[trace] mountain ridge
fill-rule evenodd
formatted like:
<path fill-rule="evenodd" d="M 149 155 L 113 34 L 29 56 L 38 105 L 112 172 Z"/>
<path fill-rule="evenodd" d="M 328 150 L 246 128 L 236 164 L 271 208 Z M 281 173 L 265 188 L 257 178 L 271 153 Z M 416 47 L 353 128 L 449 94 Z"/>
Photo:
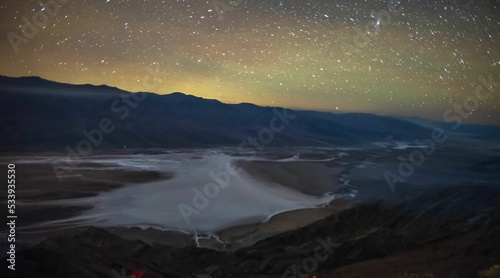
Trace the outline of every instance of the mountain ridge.
<path fill-rule="evenodd" d="M 408 141 L 429 137 L 432 130 L 417 124 L 391 117 L 362 113 L 336 114 L 329 112 L 305 111 L 269 106 L 265 107 L 247 103 L 231 104 L 177 92 L 165 95 L 148 92 L 133 93 L 105 85 L 77 85 L 54 82 L 37 77 L 25 77 L 15 78 L 0 76 L 0 102 L 4 108 L 0 113 L 0 142 L 3 149 L 63 149 L 67 146 L 75 146 L 81 141 L 87 139 L 82 133 L 84 130 L 91 131 L 97 128 L 103 119 L 110 119 L 115 130 L 106 136 L 97 147 L 106 149 L 126 146 L 141 148 L 232 146 L 237 146 L 250 138 L 257 138 L 268 146 L 359 145 L 377 141 L 384 141 L 389 137 L 399 140 Z M 283 114 L 294 114 L 289 123 L 278 116 Z M 271 121 L 279 127 L 279 131 L 269 133 Z"/>

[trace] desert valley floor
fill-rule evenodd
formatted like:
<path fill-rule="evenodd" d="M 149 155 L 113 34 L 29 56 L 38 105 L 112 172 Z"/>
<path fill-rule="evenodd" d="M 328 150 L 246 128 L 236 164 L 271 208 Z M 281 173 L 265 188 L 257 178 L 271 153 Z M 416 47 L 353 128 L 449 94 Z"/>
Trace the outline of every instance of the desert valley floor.
<path fill-rule="evenodd" d="M 341 213 L 367 205 L 388 202 L 401 204 L 414 202 L 421 192 L 451 188 L 486 187 L 498 192 L 500 177 L 500 146 L 479 144 L 475 147 L 466 149 L 455 147 L 439 148 L 429 156 L 422 157 L 424 163 L 414 166 L 411 174 L 401 172 L 401 157 L 408 157 L 414 150 L 425 150 L 422 146 L 399 143 L 391 145 L 376 145 L 370 148 L 271 148 L 258 152 L 233 148 L 195 149 L 116 150 L 96 153 L 80 160 L 69 160 L 61 153 L 6 153 L 1 157 L 0 164 L 16 163 L 17 180 L 17 244 L 23 248 L 31 247 L 47 239 L 60 236 L 67 237 L 77 236 L 94 227 L 125 240 L 138 240 L 150 246 L 160 245 L 178 249 L 191 246 L 204 247 L 219 252 L 237 252 L 268 240 L 273 240 L 273 236 L 289 233 L 323 219 L 331 219 L 332 225 L 351 225 L 337 218 Z M 416 208 L 417 214 L 425 215 L 432 208 Z M 484 213 L 497 213 L 498 208 L 483 207 Z M 402 179 L 395 182 L 388 181 L 388 176 L 397 175 Z M 359 225 L 351 219 L 353 226 Z"/>

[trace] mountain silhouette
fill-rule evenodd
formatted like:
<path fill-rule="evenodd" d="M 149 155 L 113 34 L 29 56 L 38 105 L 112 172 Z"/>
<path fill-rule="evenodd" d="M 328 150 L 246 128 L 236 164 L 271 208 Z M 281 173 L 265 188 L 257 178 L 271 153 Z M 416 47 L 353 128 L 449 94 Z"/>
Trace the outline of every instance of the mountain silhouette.
<path fill-rule="evenodd" d="M 102 149 L 130 147 L 140 148 L 232 146 L 239 146 L 250 137 L 256 138 L 260 145 L 271 146 L 322 146 L 355 145 L 384 140 L 389 137 L 402 140 L 412 141 L 419 138 L 428 138 L 432 130 L 415 123 L 390 117 L 361 113 L 336 114 L 324 112 L 292 110 L 278 107 L 263 107 L 247 103 L 235 104 L 226 104 L 216 100 L 202 98 L 177 92 L 166 95 L 159 95 L 152 93 L 132 93 L 108 86 L 75 85 L 53 82 L 37 77 L 0 77 L 0 102 L 2 106 L 0 113 L 0 143 L 2 149 L 16 150 L 29 149 L 63 149 L 67 146 L 76 146 L 80 141 L 89 139 L 84 135 L 99 129 L 103 119 L 111 132 L 103 134 L 103 138 L 93 147 Z M 270 130 L 273 123 L 274 131 Z"/>

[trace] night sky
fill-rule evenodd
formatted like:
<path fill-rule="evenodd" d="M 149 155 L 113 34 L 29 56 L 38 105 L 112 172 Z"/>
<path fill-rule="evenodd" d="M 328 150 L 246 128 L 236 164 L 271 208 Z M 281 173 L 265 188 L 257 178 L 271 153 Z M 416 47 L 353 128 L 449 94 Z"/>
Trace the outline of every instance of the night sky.
<path fill-rule="evenodd" d="M 72 0 L 60 0 L 58 6 L 41 4 L 50 0 L 34 1 L 5 0 L 0 2 L 0 74 L 10 76 L 35 76 L 66 83 L 104 84 L 132 91 L 140 85 L 145 75 L 153 69 L 162 75 L 161 84 L 153 91 L 162 95 L 177 91 L 230 103 L 248 102 L 263 105 L 342 112 L 368 112 L 380 114 L 416 116 L 441 120 L 445 111 L 473 96 L 481 75 L 487 79 L 490 74 L 495 82 L 500 82 L 500 2 L 496 0 L 436 1 L 318 0 L 210 0 L 206 1 Z M 500 124 L 500 86 L 489 98 L 482 101 L 466 122 Z M 28 28 L 24 36 L 22 30 L 27 21 L 35 30 Z"/>

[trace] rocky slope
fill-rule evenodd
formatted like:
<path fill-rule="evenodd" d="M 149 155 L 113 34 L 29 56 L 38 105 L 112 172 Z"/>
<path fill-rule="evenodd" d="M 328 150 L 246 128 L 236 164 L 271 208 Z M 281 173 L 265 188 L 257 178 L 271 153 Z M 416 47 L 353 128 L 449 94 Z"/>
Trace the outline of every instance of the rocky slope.
<path fill-rule="evenodd" d="M 16 261 L 18 277 L 206 277 L 307 277 L 314 274 L 318 277 L 396 277 L 407 272 L 423 273 L 430 272 L 442 277 L 476 277 L 478 271 L 500 261 L 500 193 L 498 184 L 484 185 L 461 185 L 420 189 L 412 188 L 399 190 L 391 199 L 370 203 L 365 203 L 297 230 L 271 237 L 252 246 L 229 253 L 191 247 L 178 249 L 160 245 L 151 246 L 139 241 L 128 241 L 102 230 L 92 228 L 74 237 L 60 237 L 47 240 L 31 248 L 18 253 Z M 2 276 L 7 275 L 6 266 L 2 266 Z"/>

